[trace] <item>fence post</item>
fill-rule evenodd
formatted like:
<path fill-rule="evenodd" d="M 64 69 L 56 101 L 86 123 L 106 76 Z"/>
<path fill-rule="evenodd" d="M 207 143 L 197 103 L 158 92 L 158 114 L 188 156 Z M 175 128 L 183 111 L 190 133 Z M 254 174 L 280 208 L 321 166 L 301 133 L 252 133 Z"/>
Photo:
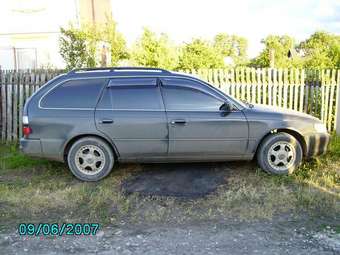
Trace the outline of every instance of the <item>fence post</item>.
<path fill-rule="evenodd" d="M 340 136 L 340 70 L 338 70 L 337 73 L 337 92 L 336 101 L 335 118 L 335 126 L 336 134 Z"/>
<path fill-rule="evenodd" d="M 299 111 L 302 112 L 303 112 L 304 102 L 304 94 L 305 78 L 305 71 L 306 70 L 302 69 L 300 75 L 300 80 L 301 78 L 299 85 L 300 83 L 300 94 Z"/>

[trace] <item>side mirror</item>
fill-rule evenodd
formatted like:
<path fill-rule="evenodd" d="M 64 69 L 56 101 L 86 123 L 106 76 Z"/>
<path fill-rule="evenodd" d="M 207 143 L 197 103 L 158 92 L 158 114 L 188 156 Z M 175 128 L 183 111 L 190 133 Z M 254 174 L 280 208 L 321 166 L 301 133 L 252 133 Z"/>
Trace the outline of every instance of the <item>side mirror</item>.
<path fill-rule="evenodd" d="M 223 103 L 220 107 L 219 110 L 227 113 L 232 111 L 232 107 L 231 104 L 230 104 L 227 102 Z"/>

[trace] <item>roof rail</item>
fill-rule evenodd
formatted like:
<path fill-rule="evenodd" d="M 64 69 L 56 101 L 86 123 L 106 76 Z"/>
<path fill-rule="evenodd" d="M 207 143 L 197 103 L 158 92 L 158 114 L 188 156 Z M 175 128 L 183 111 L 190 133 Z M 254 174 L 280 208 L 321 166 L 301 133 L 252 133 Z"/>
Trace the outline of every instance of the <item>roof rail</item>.
<path fill-rule="evenodd" d="M 97 72 L 123 72 L 130 71 L 130 72 L 134 71 L 141 72 L 158 72 L 163 73 L 170 74 L 170 72 L 164 69 L 159 68 L 139 67 L 101 67 L 97 68 L 80 68 L 71 70 L 68 74 L 82 73 Z"/>

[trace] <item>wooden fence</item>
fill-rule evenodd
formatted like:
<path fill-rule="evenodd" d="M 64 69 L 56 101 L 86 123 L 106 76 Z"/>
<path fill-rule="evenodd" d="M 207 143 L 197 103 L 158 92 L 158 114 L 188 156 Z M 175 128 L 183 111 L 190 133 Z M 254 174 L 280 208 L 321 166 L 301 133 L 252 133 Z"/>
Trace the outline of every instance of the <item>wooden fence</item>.
<path fill-rule="evenodd" d="M 222 69 L 192 70 L 185 70 L 186 73 L 193 74 L 205 80 L 219 88 L 226 93 L 236 98 L 252 103 L 269 105 L 291 109 L 312 115 L 322 120 L 326 125 L 329 131 L 336 131 L 340 136 L 340 70 L 315 70 L 293 69 L 277 69 L 265 68 L 261 69 L 249 68 L 238 68 L 234 69 Z"/>
<path fill-rule="evenodd" d="M 238 68 L 234 69 L 183 70 L 184 72 L 195 75 L 209 82 L 231 96 L 253 103 L 269 105 L 291 109 L 310 114 L 319 118 L 326 124 L 329 131 L 336 130 L 340 135 L 340 70 L 314 70 L 292 69 L 269 69 Z M 60 70 L 50 71 L 22 71 L 18 72 L 10 71 L 0 71 L 0 132 L 2 141 L 14 141 L 22 136 L 22 109 L 27 98 L 33 93 L 43 84 L 62 72 Z"/>
<path fill-rule="evenodd" d="M 14 71 L 0 71 L 0 125 L 1 141 L 15 141 L 22 136 L 22 117 L 23 107 L 26 101 L 38 88 L 49 80 L 61 73 L 62 72 L 57 70 L 55 71 L 22 71 L 18 72 Z"/>

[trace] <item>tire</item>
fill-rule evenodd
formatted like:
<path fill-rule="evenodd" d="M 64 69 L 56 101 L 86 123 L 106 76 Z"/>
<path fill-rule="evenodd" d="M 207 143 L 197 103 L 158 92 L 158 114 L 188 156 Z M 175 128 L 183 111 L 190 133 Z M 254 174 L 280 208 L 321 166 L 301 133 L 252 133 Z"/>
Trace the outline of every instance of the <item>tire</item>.
<path fill-rule="evenodd" d="M 83 181 L 97 181 L 102 179 L 108 175 L 111 171 L 115 162 L 114 154 L 110 146 L 104 141 L 98 138 L 94 137 L 85 137 L 76 141 L 71 147 L 69 151 L 67 156 L 67 160 L 69 168 L 75 177 Z"/>
<path fill-rule="evenodd" d="M 257 154 L 257 161 L 259 165 L 262 169 L 268 173 L 273 174 L 282 175 L 291 174 L 301 163 L 303 156 L 302 148 L 301 145 L 297 139 L 291 135 L 287 133 L 278 133 L 276 134 L 272 134 L 266 137 L 260 145 Z"/>

